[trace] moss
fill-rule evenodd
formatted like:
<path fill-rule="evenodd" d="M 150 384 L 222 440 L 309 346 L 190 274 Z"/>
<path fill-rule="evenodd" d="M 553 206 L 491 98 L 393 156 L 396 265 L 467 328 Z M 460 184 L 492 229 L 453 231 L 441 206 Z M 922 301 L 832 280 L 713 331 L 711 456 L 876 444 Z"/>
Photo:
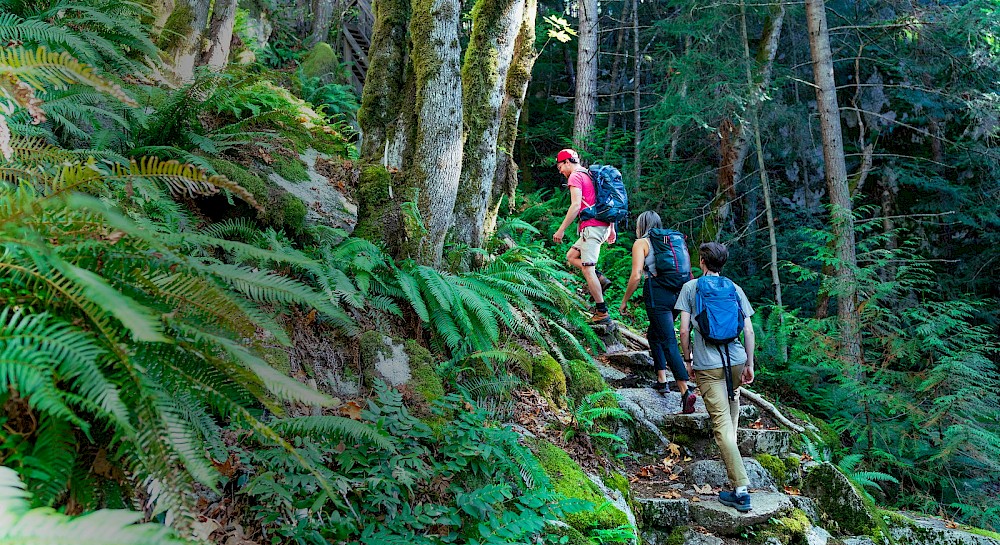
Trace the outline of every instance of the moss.
<path fill-rule="evenodd" d="M 359 356 L 363 381 L 364 384 L 369 385 L 373 384 L 375 377 L 375 362 L 381 358 L 390 357 L 392 353 L 391 346 L 386 343 L 386 338 L 383 334 L 376 331 L 366 331 L 358 338 L 359 348 Z"/>
<path fill-rule="evenodd" d="M 339 66 L 339 60 L 336 53 L 330 45 L 324 42 L 318 42 L 301 62 L 300 67 L 302 72 L 306 77 L 315 78 L 320 78 L 329 74 L 336 72 Z"/>
<path fill-rule="evenodd" d="M 282 197 L 282 203 L 281 207 L 282 213 L 282 224 L 295 234 L 300 234 L 304 231 L 305 225 L 305 220 L 308 211 L 303 201 L 297 197 L 289 193 L 285 193 Z"/>
<path fill-rule="evenodd" d="M 369 165 L 362 168 L 359 179 L 358 196 L 359 207 L 358 222 L 353 236 L 377 243 L 387 239 L 384 235 L 387 225 L 385 221 L 388 206 L 392 203 L 391 191 L 392 183 L 392 175 L 387 169 L 380 165 Z"/>
<path fill-rule="evenodd" d="M 263 358 L 269 365 L 283 374 L 287 375 L 291 375 L 291 367 L 290 356 L 283 348 L 277 347 L 265 347 L 260 350 Z"/>
<path fill-rule="evenodd" d="M 561 366 L 551 355 L 544 353 L 534 359 L 532 370 L 532 380 L 531 384 L 548 399 L 559 404 L 567 392 L 566 379 L 565 375 Z"/>
<path fill-rule="evenodd" d="M 675 443 L 680 446 L 685 447 L 691 447 L 694 443 L 694 439 L 690 435 L 683 433 L 675 433 L 671 438 L 671 442 Z"/>
<path fill-rule="evenodd" d="M 678 526 L 673 529 L 662 545 L 684 545 L 686 542 L 686 534 L 689 528 L 686 526 Z"/>
<path fill-rule="evenodd" d="M 566 452 L 549 442 L 542 440 L 537 445 L 538 459 L 552 483 L 554 491 L 568 498 L 588 501 L 595 505 L 591 510 L 566 515 L 565 521 L 574 528 L 582 532 L 586 532 L 593 528 L 612 529 L 628 523 L 627 515 L 611 505 L 606 505 L 606 501 L 596 485 L 587 478 L 582 469 Z"/>
<path fill-rule="evenodd" d="M 968 526 L 964 526 L 959 527 L 964 531 L 974 534 L 989 538 L 1000 542 L 1000 533 L 994 532 L 987 530 L 979 528 Z"/>
<path fill-rule="evenodd" d="M 622 474 L 615 472 L 611 472 L 602 475 L 602 479 L 607 487 L 622 493 L 623 497 L 628 498 L 631 496 L 631 491 L 628 479 Z"/>
<path fill-rule="evenodd" d="M 435 371 L 433 356 L 428 350 L 412 339 L 405 342 L 405 350 L 409 358 L 411 373 L 411 384 L 414 391 L 423 397 L 424 401 L 431 402 L 442 397 L 445 393 L 443 383 Z"/>
<path fill-rule="evenodd" d="M 832 453 L 837 453 L 843 448 L 839 433 L 829 424 L 820 418 L 811 415 L 803 411 L 789 407 L 788 410 L 790 414 L 813 425 L 818 431 L 818 433 L 807 429 L 806 434 L 813 443 L 821 443 L 816 446 L 821 449 L 824 447 L 829 448 Z"/>
<path fill-rule="evenodd" d="M 560 543 L 563 545 L 594 545 L 593 541 L 585 536 L 578 530 L 571 526 L 555 525 L 548 525 L 546 528 L 546 535 L 552 537 L 544 543 Z M 568 539 L 564 543 L 560 540 L 564 537 Z"/>
<path fill-rule="evenodd" d="M 802 486 L 803 493 L 815 498 L 826 519 L 837 526 L 842 533 L 850 535 L 872 535 L 884 524 L 879 524 L 878 509 L 868 497 L 861 491 L 833 464 L 824 463 L 810 469 L 803 479 Z"/>
<path fill-rule="evenodd" d="M 783 460 L 775 456 L 761 452 L 753 457 L 760 463 L 762 467 L 770 473 L 780 487 L 788 482 L 788 471 Z"/>
<path fill-rule="evenodd" d="M 569 393 L 573 398 L 578 400 L 592 393 L 608 389 L 608 385 L 600 374 L 596 367 L 592 362 L 580 360 L 571 360 L 567 362 L 569 373 L 567 388 Z"/>
<path fill-rule="evenodd" d="M 296 157 L 280 157 L 271 165 L 275 172 L 290 182 L 302 182 L 310 180 L 308 171 L 304 163 Z"/>
<path fill-rule="evenodd" d="M 788 543 L 804 543 L 806 540 L 806 535 L 812 527 L 809 519 L 805 512 L 800 509 L 793 509 L 791 513 L 787 516 L 776 519 L 775 523 L 781 527 L 780 533 L 787 537 Z"/>
<path fill-rule="evenodd" d="M 260 205 L 266 205 L 267 201 L 267 184 L 261 177 L 254 174 L 246 168 L 240 165 L 230 161 L 216 157 L 206 157 L 206 159 L 216 172 L 239 185 L 251 193 Z"/>
<path fill-rule="evenodd" d="M 195 19 L 195 13 L 191 6 L 186 2 L 180 2 L 175 7 L 165 22 L 157 41 L 157 46 L 164 51 L 171 51 L 181 44 L 182 39 L 188 34 Z"/>

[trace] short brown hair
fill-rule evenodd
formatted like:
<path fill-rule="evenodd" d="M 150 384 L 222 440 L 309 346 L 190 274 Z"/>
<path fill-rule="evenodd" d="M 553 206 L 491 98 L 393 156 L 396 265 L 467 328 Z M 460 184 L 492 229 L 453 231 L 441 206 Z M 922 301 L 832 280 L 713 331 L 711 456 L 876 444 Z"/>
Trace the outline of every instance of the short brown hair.
<path fill-rule="evenodd" d="M 714 242 L 707 242 L 700 244 L 699 249 L 700 258 L 704 263 L 705 267 L 712 272 L 720 273 L 728 259 L 728 250 L 725 245 Z"/>

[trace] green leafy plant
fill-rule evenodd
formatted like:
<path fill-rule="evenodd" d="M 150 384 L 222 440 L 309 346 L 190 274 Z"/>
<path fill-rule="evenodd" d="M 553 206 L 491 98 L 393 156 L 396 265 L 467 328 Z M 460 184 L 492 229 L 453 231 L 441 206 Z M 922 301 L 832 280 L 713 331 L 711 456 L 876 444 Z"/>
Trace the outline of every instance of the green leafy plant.
<path fill-rule="evenodd" d="M 572 399 L 566 398 L 566 402 L 571 414 L 571 420 L 563 431 L 563 438 L 568 441 L 578 437 L 583 439 L 588 448 L 593 449 L 593 443 L 597 441 L 606 441 L 620 449 L 626 446 L 625 440 L 615 434 L 603 430 L 601 424 L 610 420 L 619 420 L 632 421 L 632 416 L 617 406 L 618 394 L 612 390 L 604 390 L 587 395 L 576 403 Z"/>

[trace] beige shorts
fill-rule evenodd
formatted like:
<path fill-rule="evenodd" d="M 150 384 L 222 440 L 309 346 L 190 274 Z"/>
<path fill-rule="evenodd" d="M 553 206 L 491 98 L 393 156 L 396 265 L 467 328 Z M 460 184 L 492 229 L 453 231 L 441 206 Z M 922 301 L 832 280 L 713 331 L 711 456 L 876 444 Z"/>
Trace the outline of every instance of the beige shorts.
<path fill-rule="evenodd" d="M 581 252 L 581 262 L 583 266 L 595 266 L 599 257 L 601 246 L 610 236 L 610 226 L 588 226 L 583 229 L 578 239 L 572 246 Z"/>

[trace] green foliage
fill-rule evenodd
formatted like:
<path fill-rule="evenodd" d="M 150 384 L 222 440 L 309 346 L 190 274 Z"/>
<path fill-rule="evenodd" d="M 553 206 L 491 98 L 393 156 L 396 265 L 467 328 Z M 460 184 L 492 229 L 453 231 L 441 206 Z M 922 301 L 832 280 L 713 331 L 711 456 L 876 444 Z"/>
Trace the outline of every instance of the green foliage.
<path fill-rule="evenodd" d="M 632 421 L 632 416 L 617 406 L 618 394 L 613 390 L 608 389 L 590 394 L 582 398 L 577 402 L 567 400 L 571 416 L 571 421 L 563 431 L 563 439 L 569 441 L 576 437 L 584 437 L 586 444 L 591 445 L 595 442 L 611 451 L 617 451 L 621 452 L 627 450 L 627 442 L 616 434 L 605 431 L 602 425 L 615 420 Z M 614 400 L 614 406 L 607 405 L 604 400 Z"/>
<path fill-rule="evenodd" d="M 434 403 L 434 414 L 444 417 L 442 427 L 434 430 L 408 412 L 400 394 L 383 386 L 378 387 L 376 398 L 361 415 L 362 422 L 376 423 L 387 435 L 379 439 L 391 443 L 387 449 L 358 436 L 347 449 L 338 446 L 341 439 L 314 434 L 294 437 L 296 452 L 321 468 L 323 477 L 339 483 L 343 493 L 330 496 L 318 491 L 316 480 L 282 450 L 260 436 L 244 442 L 239 455 L 244 464 L 258 471 L 241 491 L 258 502 L 253 515 L 281 542 L 321 543 L 326 541 L 430 544 L 475 542 L 494 544 L 523 542 L 546 532 L 546 521 L 584 506 L 558 498 L 534 456 L 518 442 L 518 436 L 508 429 L 492 427 L 486 423 L 486 413 L 479 409 L 467 410 L 463 398 L 450 394 Z M 321 417 L 303 417 L 302 423 Z"/>
<path fill-rule="evenodd" d="M 74 545 L 90 542 L 112 545 L 179 545 L 187 542 L 171 535 L 165 527 L 155 524 L 135 524 L 143 518 L 142 513 L 119 510 L 99 510 L 74 519 L 49 508 L 32 508 L 29 494 L 14 471 L 0 465 L 0 543 L 29 543 L 33 545 Z"/>
<path fill-rule="evenodd" d="M 549 442 L 542 440 L 537 443 L 537 456 L 546 473 L 551 480 L 555 492 L 565 497 L 589 502 L 590 509 L 570 514 L 564 519 L 570 526 L 587 535 L 592 529 L 613 529 L 620 528 L 628 524 L 626 515 L 606 501 L 595 484 L 589 480 L 577 463 L 571 459 L 565 451 Z"/>

